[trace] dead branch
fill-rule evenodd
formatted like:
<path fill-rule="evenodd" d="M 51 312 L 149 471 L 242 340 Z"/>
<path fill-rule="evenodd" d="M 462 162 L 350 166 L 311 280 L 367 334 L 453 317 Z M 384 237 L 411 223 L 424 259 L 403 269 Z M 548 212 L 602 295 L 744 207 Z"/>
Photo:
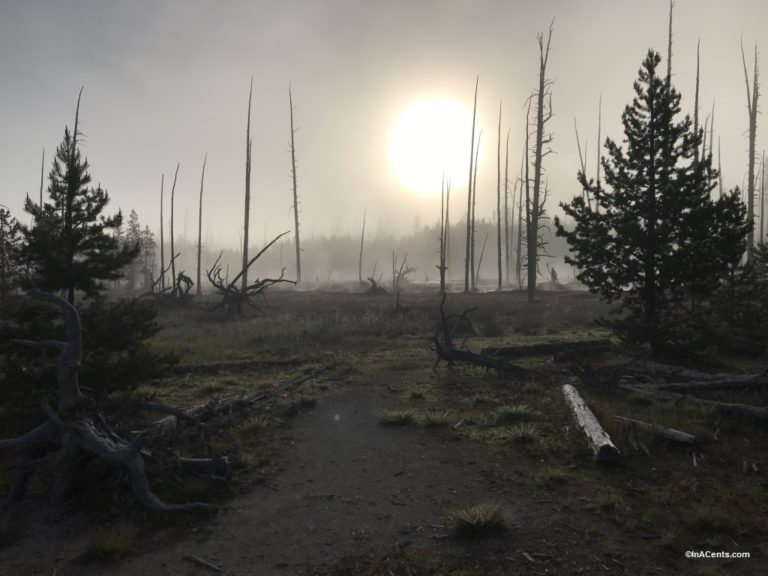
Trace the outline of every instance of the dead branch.
<path fill-rule="evenodd" d="M 31 344 L 52 347 L 60 350 L 57 366 L 57 406 L 55 410 L 43 399 L 41 408 L 48 418 L 46 423 L 19 437 L 0 441 L 0 449 L 14 450 L 17 457 L 16 476 L 3 505 L 11 504 L 22 498 L 33 475 L 36 464 L 49 454 L 56 454 L 54 463 L 58 470 L 57 480 L 51 490 L 54 503 L 67 494 L 72 477 L 78 468 L 76 464 L 81 455 L 94 456 L 113 466 L 123 469 L 130 480 L 134 496 L 146 508 L 157 511 L 170 511 L 210 509 L 212 505 L 196 502 L 181 504 L 168 504 L 159 499 L 150 489 L 141 450 L 143 439 L 141 433 L 130 442 L 117 433 L 94 403 L 79 390 L 78 372 L 82 356 L 82 341 L 80 317 L 76 309 L 65 300 L 57 296 L 32 289 L 28 294 L 34 299 L 51 303 L 59 307 L 64 314 L 67 342 L 44 341 Z"/>
<path fill-rule="evenodd" d="M 695 436 L 673 428 L 667 428 L 656 424 L 652 424 L 633 419 L 615 415 L 614 420 L 619 424 L 634 430 L 638 430 L 679 443 L 688 444 L 697 444 L 701 442 L 699 438 Z"/>

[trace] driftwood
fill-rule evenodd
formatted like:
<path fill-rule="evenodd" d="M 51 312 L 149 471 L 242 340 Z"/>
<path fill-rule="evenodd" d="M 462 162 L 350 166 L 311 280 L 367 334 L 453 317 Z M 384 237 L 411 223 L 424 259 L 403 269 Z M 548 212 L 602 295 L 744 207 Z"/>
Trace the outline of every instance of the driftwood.
<path fill-rule="evenodd" d="M 686 444 L 697 444 L 701 442 L 700 438 L 685 432 L 671 428 L 666 428 L 662 426 L 620 416 L 614 416 L 614 420 L 620 425 L 652 434 L 675 442 Z"/>
<path fill-rule="evenodd" d="M 678 392 L 699 391 L 722 390 L 728 390 L 748 388 L 768 388 L 768 378 L 764 375 L 741 375 L 719 380 L 680 382 L 676 382 L 657 385 L 659 389 L 669 391 Z"/>
<path fill-rule="evenodd" d="M 575 387 L 569 384 L 565 384 L 562 388 L 564 396 L 572 414 L 577 424 L 586 437 L 594 454 L 595 460 L 603 462 L 616 460 L 620 453 L 589 408 L 586 405 Z"/>
<path fill-rule="evenodd" d="M 150 489 L 142 454 L 143 434 L 138 434 L 130 441 L 118 433 L 92 401 L 80 391 L 78 372 L 82 358 L 82 336 L 80 318 L 76 309 L 63 298 L 32 289 L 28 294 L 34 299 L 55 304 L 64 314 L 67 338 L 66 342 L 53 340 L 35 341 L 14 340 L 16 344 L 59 350 L 57 366 L 57 405 L 55 410 L 43 398 L 42 409 L 49 420 L 18 438 L 0 440 L 0 449 L 14 451 L 17 457 L 16 476 L 3 505 L 11 504 L 22 498 L 38 463 L 49 454 L 56 452 L 55 461 L 58 473 L 51 492 L 54 505 L 67 495 L 81 455 L 95 456 L 113 466 L 121 468 L 130 480 L 134 496 L 146 508 L 157 511 L 203 510 L 213 508 L 208 504 L 196 502 L 181 504 L 168 504 L 159 499 Z M 199 466 L 213 465 L 213 459 L 196 460 Z"/>
<path fill-rule="evenodd" d="M 518 358 L 533 356 L 539 356 L 552 355 L 559 358 L 571 352 L 575 353 L 581 356 L 598 355 L 611 351 L 613 347 L 609 340 L 588 340 L 584 341 L 562 342 L 555 342 L 536 344 L 524 346 L 502 347 L 488 347 L 481 350 L 482 355 L 491 357 Z"/>
<path fill-rule="evenodd" d="M 446 294 L 442 294 L 440 309 L 441 322 L 433 337 L 433 350 L 438 354 L 433 369 L 434 371 L 442 359 L 450 366 L 455 362 L 461 362 L 476 366 L 492 369 L 503 374 L 511 374 L 519 376 L 527 375 L 527 370 L 502 358 L 487 357 L 481 354 L 477 354 L 463 348 L 466 343 L 466 337 L 459 348 L 454 345 L 453 337 L 455 328 L 463 324 L 468 325 L 474 331 L 472 325 L 467 316 L 472 310 L 466 310 L 462 314 L 446 316 L 444 309 Z"/>

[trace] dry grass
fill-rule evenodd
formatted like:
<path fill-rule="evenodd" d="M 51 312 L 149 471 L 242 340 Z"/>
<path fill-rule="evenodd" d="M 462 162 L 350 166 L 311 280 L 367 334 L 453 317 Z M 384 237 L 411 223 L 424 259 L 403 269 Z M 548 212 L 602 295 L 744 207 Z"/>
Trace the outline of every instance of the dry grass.
<path fill-rule="evenodd" d="M 413 425 L 418 423 L 418 415 L 414 410 L 408 409 L 394 409 L 382 411 L 379 415 L 379 424 L 385 426 L 404 426 Z"/>
<path fill-rule="evenodd" d="M 506 530 L 505 519 L 503 509 L 498 503 L 486 502 L 453 511 L 450 515 L 451 532 L 458 538 L 473 539 L 499 535 Z"/>
<path fill-rule="evenodd" d="M 119 522 L 114 525 L 103 527 L 92 534 L 86 544 L 85 549 L 79 558 L 82 562 L 97 561 L 115 561 L 133 554 L 139 549 L 142 538 L 141 531 L 138 526 L 125 522 Z"/>

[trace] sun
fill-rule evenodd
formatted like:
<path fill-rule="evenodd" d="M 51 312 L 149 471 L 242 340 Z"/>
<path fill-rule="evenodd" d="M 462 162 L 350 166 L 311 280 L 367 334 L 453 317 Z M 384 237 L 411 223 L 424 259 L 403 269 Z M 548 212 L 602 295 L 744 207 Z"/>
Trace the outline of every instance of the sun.
<path fill-rule="evenodd" d="M 469 169 L 470 140 L 472 119 L 472 112 L 462 104 L 447 98 L 432 98 L 414 101 L 396 118 L 389 136 L 388 158 L 392 172 L 404 187 L 413 192 L 424 195 L 440 194 L 442 175 L 450 179 L 453 187 L 466 183 Z"/>

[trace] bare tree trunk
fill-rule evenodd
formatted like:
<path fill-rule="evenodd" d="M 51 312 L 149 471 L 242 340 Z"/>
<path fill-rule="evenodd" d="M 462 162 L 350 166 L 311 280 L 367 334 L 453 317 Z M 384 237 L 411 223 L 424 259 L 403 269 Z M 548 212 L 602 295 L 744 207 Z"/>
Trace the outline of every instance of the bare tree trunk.
<path fill-rule="evenodd" d="M 202 169 L 199 202 L 198 234 L 197 253 L 197 275 L 196 273 L 197 288 L 196 292 L 199 297 L 202 293 L 201 284 L 201 263 L 202 241 L 202 227 L 203 201 L 204 181 L 205 171 L 207 160 L 207 154 L 206 152 Z"/>
<path fill-rule="evenodd" d="M 760 196 L 760 244 L 763 245 L 764 243 L 764 212 L 765 202 L 764 198 L 765 176 L 765 151 L 763 150 L 762 156 L 760 173 L 761 177 Z"/>
<path fill-rule="evenodd" d="M 508 188 L 509 178 L 509 140 L 511 128 L 507 131 L 505 150 L 504 186 L 504 239 L 505 261 L 505 280 L 508 286 L 510 282 L 510 265 L 511 261 L 510 246 L 510 238 L 511 234 L 509 216 L 509 192 Z M 514 207 L 514 191 L 512 206 Z"/>
<path fill-rule="evenodd" d="M 75 249 L 72 239 L 72 231 L 74 226 L 72 213 L 76 190 L 73 189 L 71 182 L 68 181 L 64 211 L 64 236 L 67 240 L 67 246 L 65 246 L 66 269 L 70 271 L 74 263 Z M 71 165 L 75 165 L 77 149 L 79 117 L 79 110 L 83 88 L 81 87 L 78 96 L 73 134 L 72 135 L 72 145 L 69 153 L 69 157 L 68 161 Z M 67 292 L 67 300 L 70 305 L 74 305 L 75 291 L 74 285 L 68 281 Z"/>
<path fill-rule="evenodd" d="M 160 272 L 160 284 L 161 292 L 165 292 L 165 268 L 164 245 L 164 220 L 163 216 L 164 194 L 164 173 L 161 177 L 160 213 L 160 257 L 161 261 Z"/>
<path fill-rule="evenodd" d="M 294 137 L 295 135 L 293 109 L 291 88 L 289 83 L 290 124 L 291 130 L 291 159 L 292 169 L 291 169 L 293 189 L 294 211 L 295 235 L 296 267 L 296 284 L 301 283 L 302 276 L 301 271 L 301 250 L 300 245 L 299 222 L 297 183 L 295 151 L 295 142 Z"/>
<path fill-rule="evenodd" d="M 438 267 L 440 278 L 440 293 L 444 294 L 446 290 L 445 287 L 445 235 L 445 174 L 443 173 L 441 184 L 441 202 L 440 225 L 439 252 L 439 262 Z"/>
<path fill-rule="evenodd" d="M 248 254 L 249 232 L 250 198 L 251 170 L 251 148 L 252 144 L 250 134 L 253 77 L 252 75 L 250 84 L 247 119 L 246 139 L 245 187 L 244 210 L 243 256 L 242 261 L 243 271 L 241 289 L 244 293 L 248 285 L 248 277 L 247 265 L 249 261 Z"/>
<path fill-rule="evenodd" d="M 670 0 L 669 8 L 668 31 L 668 46 L 667 69 L 667 82 L 671 83 L 672 50 L 673 26 L 673 15 L 674 1 Z"/>
<path fill-rule="evenodd" d="M 747 193 L 747 207 L 748 211 L 747 216 L 749 222 L 754 224 L 755 216 L 754 206 L 755 184 L 755 162 L 756 158 L 755 154 L 757 119 L 758 108 L 759 88 L 758 78 L 759 74 L 757 46 L 755 46 L 753 80 L 752 90 L 750 91 L 749 77 L 747 72 L 745 56 L 742 43 L 741 49 L 747 92 L 747 96 L 749 119 L 749 151 Z M 747 251 L 747 262 L 753 261 L 754 243 L 754 228 L 751 228 L 748 234 Z"/>
<path fill-rule="evenodd" d="M 539 34 L 540 59 L 539 66 L 539 81 L 536 110 L 537 114 L 536 142 L 534 153 L 534 177 L 533 196 L 530 208 L 530 222 L 528 238 L 528 270 L 527 285 L 528 301 L 533 302 L 536 289 L 540 206 L 542 166 L 542 161 L 545 154 L 543 149 L 551 140 L 550 136 L 545 138 L 544 131 L 545 123 L 552 117 L 551 106 L 551 93 L 549 88 L 551 83 L 546 80 L 546 68 L 549 54 L 553 24 L 551 24 L 547 41 L 544 46 L 543 34 Z M 548 95 L 550 100 L 549 109 L 546 115 L 544 110 L 545 106 L 545 99 Z"/>
<path fill-rule="evenodd" d="M 40 203 L 39 203 L 41 210 L 43 206 L 43 194 L 44 174 L 45 154 L 45 150 L 43 147 L 41 164 L 40 187 Z"/>
<path fill-rule="evenodd" d="M 502 228 L 501 205 L 501 125 L 502 105 L 500 101 L 499 112 L 498 132 L 497 145 L 497 208 L 496 212 L 497 218 L 497 259 L 498 275 L 497 290 L 502 291 L 502 254 L 503 250 L 502 243 Z"/>
<path fill-rule="evenodd" d="M 695 89 L 694 106 L 693 129 L 694 135 L 698 137 L 699 98 L 700 76 L 700 39 L 697 43 L 696 62 L 696 72 Z M 694 159 L 697 164 L 699 161 L 699 149 L 698 145 L 694 147 Z"/>
<path fill-rule="evenodd" d="M 359 283 L 363 285 L 362 268 L 363 251 L 364 243 L 364 239 L 366 222 L 366 218 L 367 208 L 365 208 L 364 213 L 362 225 L 361 237 L 359 257 L 359 264 L 358 268 L 359 278 Z"/>
<path fill-rule="evenodd" d="M 170 245 L 172 257 L 171 264 L 171 270 L 172 276 L 171 280 L 173 288 L 173 294 L 176 295 L 176 287 L 177 289 L 176 280 L 175 258 L 174 239 L 174 208 L 175 190 L 180 163 L 177 163 L 171 194 L 171 203 L 170 226 Z"/>
<path fill-rule="evenodd" d="M 477 96 L 479 81 L 479 75 L 476 79 L 476 83 L 474 99 L 472 128 L 471 135 L 471 139 L 470 162 L 468 180 L 467 222 L 466 239 L 465 267 L 464 282 L 464 292 L 469 294 L 470 286 L 470 259 L 471 227 L 472 205 L 473 192 L 472 188 L 473 178 L 474 146 L 475 141 L 474 138 L 476 118 Z"/>
<path fill-rule="evenodd" d="M 722 172 L 721 165 L 721 148 L 720 137 L 718 137 L 718 177 L 719 197 L 722 198 L 723 194 Z"/>
<path fill-rule="evenodd" d="M 530 114 L 530 100 L 526 118 L 525 133 L 525 141 L 521 163 L 521 174 L 520 191 L 518 195 L 518 228 L 517 247 L 516 270 L 516 275 L 519 288 L 522 289 L 522 257 L 523 219 L 523 190 L 525 190 L 525 201 L 526 205 L 525 212 L 526 218 L 525 225 L 527 230 L 528 205 L 529 193 L 528 163 L 529 127 L 528 119 Z"/>
<path fill-rule="evenodd" d="M 601 143 L 601 128 L 602 106 L 602 96 L 601 94 L 599 99 L 598 122 L 598 132 L 597 136 L 596 159 L 596 188 L 599 194 L 600 186 L 601 153 L 600 152 L 602 144 Z M 595 198 L 595 211 L 599 213 L 599 204 L 597 198 Z"/>
<path fill-rule="evenodd" d="M 472 273 L 472 283 L 471 288 L 474 292 L 477 288 L 477 270 L 475 267 L 475 250 L 476 244 L 475 240 L 476 226 L 476 188 L 479 152 L 482 135 L 482 130 L 481 128 L 478 138 L 477 145 L 475 149 L 475 153 L 474 170 L 472 182 L 472 196 L 471 219 L 471 239 L 470 254 Z"/>
<path fill-rule="evenodd" d="M 449 211 L 450 203 L 450 195 L 451 181 L 449 176 L 447 183 L 446 190 L 445 224 L 445 256 L 446 276 L 449 283 L 450 283 L 450 276 L 447 271 L 451 270 L 450 261 L 450 209 Z"/>

